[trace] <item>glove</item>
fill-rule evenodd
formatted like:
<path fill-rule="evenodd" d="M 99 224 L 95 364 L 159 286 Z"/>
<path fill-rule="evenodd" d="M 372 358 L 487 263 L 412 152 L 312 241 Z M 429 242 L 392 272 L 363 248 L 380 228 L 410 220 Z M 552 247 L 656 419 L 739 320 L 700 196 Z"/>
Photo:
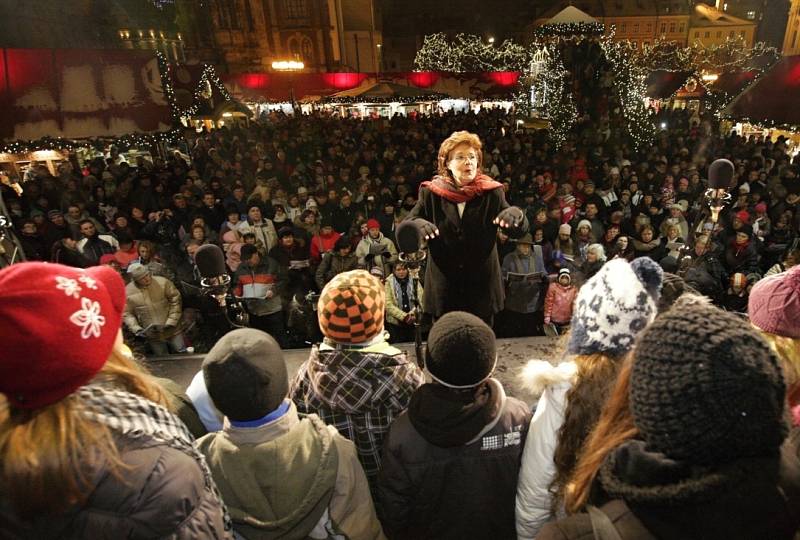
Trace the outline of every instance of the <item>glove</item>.
<path fill-rule="evenodd" d="M 493 221 L 494 224 L 498 225 L 502 228 L 517 228 L 524 223 L 524 214 L 521 209 L 512 206 L 501 211 Z"/>
<path fill-rule="evenodd" d="M 439 236 L 440 232 L 436 226 L 432 223 L 426 220 L 416 219 L 414 221 L 418 228 L 421 234 L 424 239 L 429 240 Z"/>

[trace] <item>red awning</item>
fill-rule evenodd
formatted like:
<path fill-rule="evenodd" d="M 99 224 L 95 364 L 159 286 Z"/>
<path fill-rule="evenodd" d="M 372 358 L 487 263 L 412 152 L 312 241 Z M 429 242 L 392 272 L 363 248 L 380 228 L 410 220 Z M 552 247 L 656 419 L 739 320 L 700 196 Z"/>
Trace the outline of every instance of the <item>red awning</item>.
<path fill-rule="evenodd" d="M 772 68 L 743 92 L 729 105 L 721 112 L 722 116 L 736 120 L 765 125 L 792 128 L 800 127 L 800 109 L 796 105 L 800 100 L 800 56 L 784 57 Z"/>

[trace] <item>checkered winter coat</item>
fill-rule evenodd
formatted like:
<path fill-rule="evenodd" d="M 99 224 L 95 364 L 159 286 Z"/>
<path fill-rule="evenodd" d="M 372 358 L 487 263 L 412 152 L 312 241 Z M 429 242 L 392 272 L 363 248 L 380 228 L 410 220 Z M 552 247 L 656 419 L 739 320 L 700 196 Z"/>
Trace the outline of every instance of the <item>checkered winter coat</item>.
<path fill-rule="evenodd" d="M 382 342 L 382 344 L 360 349 L 334 349 L 325 345 L 313 348 L 309 358 L 300 368 L 291 385 L 290 394 L 300 413 L 316 413 L 325 423 L 336 427 L 339 432 L 354 443 L 372 489 L 381 466 L 381 453 L 383 440 L 394 418 L 406 409 L 413 391 L 424 382 L 424 374 L 403 352 Z"/>

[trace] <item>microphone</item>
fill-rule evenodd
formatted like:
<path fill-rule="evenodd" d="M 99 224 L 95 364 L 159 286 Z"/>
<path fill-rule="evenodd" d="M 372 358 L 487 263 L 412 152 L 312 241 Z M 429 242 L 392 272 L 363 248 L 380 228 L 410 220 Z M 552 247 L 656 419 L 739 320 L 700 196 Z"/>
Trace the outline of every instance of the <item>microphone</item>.
<path fill-rule="evenodd" d="M 395 232 L 399 254 L 399 260 L 405 263 L 410 270 L 418 268 L 426 256 L 422 232 L 417 223 L 413 220 L 406 220 L 397 225 Z"/>
<path fill-rule="evenodd" d="M 227 292 L 232 278 L 227 274 L 223 252 L 219 247 L 213 244 L 206 244 L 197 249 L 195 256 L 195 262 L 201 277 L 200 284 L 204 293 L 213 296 L 218 302 L 221 307 L 225 307 L 225 296 Z"/>
<path fill-rule="evenodd" d="M 704 195 L 711 211 L 712 222 L 717 224 L 720 211 L 731 201 L 731 195 L 727 192 L 733 180 L 734 170 L 734 166 L 732 162 L 726 159 L 716 159 L 709 167 L 708 176 L 709 184 L 709 188 Z"/>

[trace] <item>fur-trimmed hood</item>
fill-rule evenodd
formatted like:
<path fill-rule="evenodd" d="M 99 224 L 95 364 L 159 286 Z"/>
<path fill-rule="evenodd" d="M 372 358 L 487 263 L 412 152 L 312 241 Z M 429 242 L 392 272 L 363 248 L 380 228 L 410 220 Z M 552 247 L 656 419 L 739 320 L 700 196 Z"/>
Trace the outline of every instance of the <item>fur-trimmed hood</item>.
<path fill-rule="evenodd" d="M 526 389 L 535 395 L 541 394 L 547 386 L 565 382 L 574 382 L 577 372 L 577 365 L 572 361 L 566 361 L 556 365 L 544 360 L 530 360 L 524 367 L 521 373 L 520 378 Z"/>

